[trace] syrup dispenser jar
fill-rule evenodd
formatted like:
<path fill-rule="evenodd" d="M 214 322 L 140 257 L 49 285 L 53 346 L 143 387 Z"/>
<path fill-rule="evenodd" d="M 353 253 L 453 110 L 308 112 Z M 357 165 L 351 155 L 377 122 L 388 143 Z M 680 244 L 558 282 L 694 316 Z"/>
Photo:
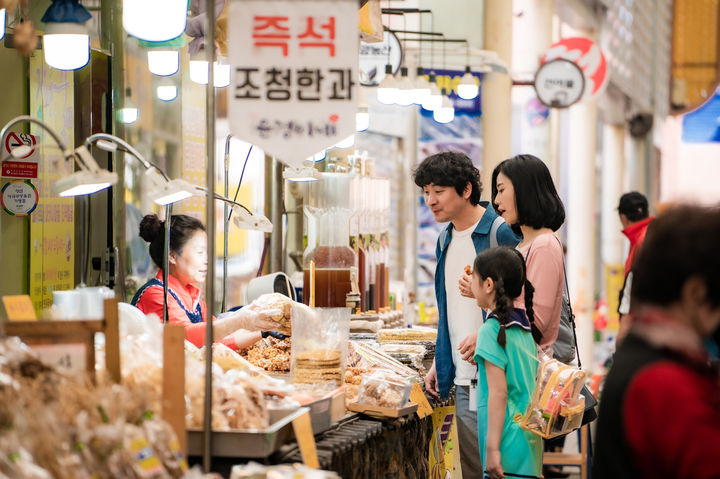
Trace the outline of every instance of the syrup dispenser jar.
<path fill-rule="evenodd" d="M 314 307 L 345 307 L 348 293 L 359 292 L 357 281 L 356 254 L 349 245 L 350 219 L 351 214 L 349 189 L 352 175 L 341 173 L 322 173 L 322 179 L 310 185 L 309 192 L 304 211 L 308 220 L 308 245 L 303 255 L 303 302 Z"/>

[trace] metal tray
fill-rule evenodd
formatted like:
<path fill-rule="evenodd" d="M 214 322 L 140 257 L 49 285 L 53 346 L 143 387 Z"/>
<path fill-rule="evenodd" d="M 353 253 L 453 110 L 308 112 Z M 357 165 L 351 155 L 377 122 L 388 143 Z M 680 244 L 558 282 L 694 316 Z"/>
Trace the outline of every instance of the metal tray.
<path fill-rule="evenodd" d="M 253 458 L 265 458 L 277 451 L 283 444 L 291 440 L 294 436 L 292 421 L 310 409 L 306 407 L 301 407 L 296 411 L 278 420 L 264 430 L 247 430 L 213 431 L 212 436 L 212 447 L 211 456 L 216 457 Z M 187 448 L 189 456 L 198 456 L 203 454 L 203 430 L 189 429 L 187 433 Z"/>

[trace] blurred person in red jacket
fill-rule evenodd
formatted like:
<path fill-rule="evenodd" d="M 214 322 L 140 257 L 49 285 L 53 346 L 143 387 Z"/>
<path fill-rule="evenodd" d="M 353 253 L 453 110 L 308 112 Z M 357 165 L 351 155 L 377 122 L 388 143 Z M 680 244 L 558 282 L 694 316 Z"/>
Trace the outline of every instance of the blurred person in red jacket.
<path fill-rule="evenodd" d="M 594 479 L 651 478 L 655 479 L 720 478 L 720 461 L 718 455 L 720 440 L 720 371 L 710 363 L 710 339 L 720 328 L 720 258 L 717 248 L 720 243 L 720 209 L 691 206 L 681 206 L 665 212 L 656 218 L 633 265 L 632 305 L 633 321 L 628 334 L 618 349 L 601 395 L 592 475 Z"/>
<path fill-rule="evenodd" d="M 634 191 L 622 195 L 619 202 L 618 212 L 623 228 L 622 232 L 630 242 L 630 249 L 625 263 L 624 274 L 624 283 L 620 293 L 618 312 L 620 316 L 620 323 L 617 338 L 618 344 L 627 333 L 631 323 L 630 312 L 630 300 L 633 275 L 632 268 L 633 262 L 645 238 L 649 226 L 654 217 L 650 216 L 647 198 L 641 193 Z"/>

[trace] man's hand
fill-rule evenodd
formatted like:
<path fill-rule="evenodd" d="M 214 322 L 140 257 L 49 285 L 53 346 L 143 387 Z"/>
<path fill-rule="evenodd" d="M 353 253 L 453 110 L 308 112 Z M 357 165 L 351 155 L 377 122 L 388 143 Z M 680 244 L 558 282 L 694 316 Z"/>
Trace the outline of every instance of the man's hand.
<path fill-rule="evenodd" d="M 475 364 L 473 357 L 475 352 L 477 339 L 477 332 L 468 335 L 459 345 L 457 349 L 458 349 L 463 360 L 470 362 L 471 364 Z"/>
<path fill-rule="evenodd" d="M 425 377 L 425 385 L 426 391 L 439 400 L 439 393 L 435 363 L 433 362 L 432 366 Z"/>
<path fill-rule="evenodd" d="M 459 289 L 462 296 L 470 298 L 474 298 L 471 287 L 472 283 L 472 275 L 463 275 L 458 282 Z"/>
<path fill-rule="evenodd" d="M 487 475 L 492 479 L 500 479 L 505 478 L 504 472 L 501 465 L 501 456 L 500 451 L 496 449 L 492 449 L 488 448 L 486 456 L 486 463 L 485 467 Z"/>

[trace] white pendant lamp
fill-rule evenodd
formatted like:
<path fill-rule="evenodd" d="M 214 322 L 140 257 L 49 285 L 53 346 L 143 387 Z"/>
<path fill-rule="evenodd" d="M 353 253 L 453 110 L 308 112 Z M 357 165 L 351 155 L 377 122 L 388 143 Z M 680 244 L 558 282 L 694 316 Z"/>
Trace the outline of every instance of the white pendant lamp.
<path fill-rule="evenodd" d="M 392 65 L 387 64 L 385 68 L 385 76 L 378 86 L 377 89 L 377 99 L 381 104 L 391 105 L 395 103 L 398 89 L 398 83 L 392 72 Z"/>
<path fill-rule="evenodd" d="M 214 88 L 222 88 L 226 87 L 230 85 L 231 77 L 231 68 L 228 62 L 226 57 L 218 57 L 218 60 L 214 64 Z"/>
<path fill-rule="evenodd" d="M 173 100 L 177 97 L 177 86 L 173 85 L 158 85 L 156 89 L 156 94 L 159 99 L 164 101 L 169 102 Z"/>
<path fill-rule="evenodd" d="M 62 70 L 73 70 L 83 67 L 88 63 L 90 54 L 89 37 L 85 24 L 91 17 L 89 11 L 75 0 L 71 5 L 61 2 L 53 2 L 43 15 L 42 22 L 46 24 L 43 39 L 43 48 L 45 61 L 51 67 Z"/>
<path fill-rule="evenodd" d="M 148 66 L 151 73 L 160 76 L 169 76 L 175 74 L 179 69 L 179 53 L 177 50 L 157 49 L 149 49 L 147 52 L 148 62 Z"/>
<path fill-rule="evenodd" d="M 367 106 L 359 107 L 356 116 L 356 131 L 359 132 L 366 131 L 369 127 L 369 110 Z"/>
<path fill-rule="evenodd" d="M 401 77 L 399 81 L 396 95 L 395 99 L 395 103 L 400 106 L 408 106 L 413 104 L 413 96 L 414 84 L 408 76 L 408 71 L 407 67 L 401 67 Z"/>
<path fill-rule="evenodd" d="M 126 87 L 126 94 L 124 100 L 123 108 L 118 110 L 118 120 L 125 124 L 131 124 L 138 120 L 138 111 L 137 107 L 131 99 L 131 89 Z"/>
<path fill-rule="evenodd" d="M 433 111 L 441 106 L 443 97 L 441 92 L 436 83 L 434 74 L 431 74 L 429 84 L 430 82 L 430 93 L 421 104 L 423 108 L 429 111 Z"/>
<path fill-rule="evenodd" d="M 123 0 L 123 26 L 126 32 L 131 35 L 143 40 L 157 42 L 168 41 L 181 35 L 186 28 L 188 0 Z"/>
<path fill-rule="evenodd" d="M 445 94 L 445 89 L 443 89 L 442 94 L 442 101 L 440 107 L 435 109 L 433 113 L 433 117 L 436 122 L 443 124 L 448 123 L 453 121 L 454 117 L 454 108 L 453 104 L 450 100 Z"/>
<path fill-rule="evenodd" d="M 465 72 L 458 85 L 457 90 L 458 97 L 469 100 L 477 97 L 479 93 L 479 86 L 476 78 L 472 74 L 469 66 L 467 66 Z"/>
<path fill-rule="evenodd" d="M 2 40 L 5 34 L 6 14 L 6 9 L 4 8 L 0 8 L 0 25 L 2 29 L 0 31 L 0 40 Z"/>
<path fill-rule="evenodd" d="M 191 59 L 189 62 L 189 74 L 191 81 L 203 85 L 207 85 L 209 76 L 208 61 L 197 59 L 198 60 Z M 231 72 L 230 65 L 226 63 L 220 63 L 218 61 L 213 62 L 214 74 L 214 86 L 217 88 L 227 87 L 230 83 Z"/>
<path fill-rule="evenodd" d="M 416 73 L 416 78 L 413 84 L 413 89 L 411 94 L 413 103 L 414 103 L 420 106 L 431 93 L 430 83 L 426 80 L 424 74 L 424 70 L 422 67 L 418 67 Z"/>

